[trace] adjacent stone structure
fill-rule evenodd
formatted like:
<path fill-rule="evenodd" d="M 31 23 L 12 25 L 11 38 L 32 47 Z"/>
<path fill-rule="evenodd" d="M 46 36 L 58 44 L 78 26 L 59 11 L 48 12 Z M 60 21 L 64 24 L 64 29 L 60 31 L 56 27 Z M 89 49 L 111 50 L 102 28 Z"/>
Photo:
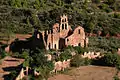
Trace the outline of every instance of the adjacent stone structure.
<path fill-rule="evenodd" d="M 52 49 L 64 49 L 62 48 L 69 46 L 67 45 L 76 46 L 87 47 L 88 43 L 88 39 L 85 35 L 84 28 L 80 26 L 77 27 L 73 30 L 69 24 L 68 23 L 68 19 L 67 15 L 64 15 L 60 17 L 61 19 L 60 23 L 61 24 L 57 23 L 54 24 L 52 29 L 50 30 L 44 31 L 42 32 L 43 36 L 44 43 L 46 47 L 47 50 Z M 39 35 L 36 36 L 39 38 Z"/>

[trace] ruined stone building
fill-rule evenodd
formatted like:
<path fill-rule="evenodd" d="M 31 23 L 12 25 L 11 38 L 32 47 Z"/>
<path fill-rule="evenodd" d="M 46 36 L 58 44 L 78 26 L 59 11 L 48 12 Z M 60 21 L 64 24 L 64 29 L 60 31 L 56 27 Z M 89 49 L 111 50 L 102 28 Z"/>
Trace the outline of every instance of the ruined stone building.
<path fill-rule="evenodd" d="M 78 26 L 73 30 L 69 24 L 68 23 L 68 19 L 67 15 L 64 15 L 60 17 L 61 19 L 60 23 L 61 24 L 57 23 L 54 24 L 52 29 L 50 30 L 44 31 L 42 32 L 44 40 L 44 44 L 45 44 L 47 50 L 52 49 L 64 49 L 62 48 L 69 46 L 67 45 L 76 46 L 87 47 L 88 43 L 88 39 L 85 35 L 84 28 L 80 26 Z M 36 36 L 39 38 L 39 35 Z"/>

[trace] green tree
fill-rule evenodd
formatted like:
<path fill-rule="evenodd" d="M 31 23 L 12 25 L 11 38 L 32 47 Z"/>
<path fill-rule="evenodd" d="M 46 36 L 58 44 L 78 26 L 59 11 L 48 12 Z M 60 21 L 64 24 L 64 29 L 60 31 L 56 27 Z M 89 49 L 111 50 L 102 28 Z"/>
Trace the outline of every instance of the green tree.
<path fill-rule="evenodd" d="M 39 75 L 43 78 L 47 79 L 49 75 L 49 73 L 52 69 L 53 71 L 54 66 L 52 62 L 53 61 L 47 61 L 47 57 L 45 55 L 45 51 L 44 50 L 40 50 L 38 49 L 34 52 L 33 53 L 31 57 L 32 58 L 30 62 L 30 67 L 39 72 L 43 74 Z"/>
<path fill-rule="evenodd" d="M 7 44 L 9 44 L 9 41 L 13 38 L 15 38 L 14 32 L 13 34 L 11 27 L 13 26 L 7 24 L 7 29 L 5 29 L 3 33 L 4 33 L 4 37 L 5 35 L 7 39 L 5 40 L 7 40 Z"/>
<path fill-rule="evenodd" d="M 100 3 L 101 0 L 92 0 L 92 2 L 96 3 Z"/>

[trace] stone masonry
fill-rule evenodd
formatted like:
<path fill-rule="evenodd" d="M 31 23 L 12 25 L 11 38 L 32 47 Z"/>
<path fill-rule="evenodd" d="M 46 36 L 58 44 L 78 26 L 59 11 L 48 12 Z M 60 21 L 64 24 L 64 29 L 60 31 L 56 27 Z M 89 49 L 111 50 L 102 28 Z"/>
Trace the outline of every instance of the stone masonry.
<path fill-rule="evenodd" d="M 54 50 L 59 49 L 63 49 L 65 47 L 70 46 L 68 45 L 75 46 L 87 47 L 88 43 L 88 39 L 85 35 L 84 28 L 80 26 L 78 26 L 73 30 L 69 24 L 68 23 L 68 19 L 67 15 L 60 16 L 61 20 L 60 19 L 60 23 L 61 24 L 57 23 L 54 24 L 52 29 L 51 30 L 43 31 L 42 32 L 44 43 L 47 50 L 52 49 L 56 49 Z M 39 39 L 39 36 L 38 37 Z"/>

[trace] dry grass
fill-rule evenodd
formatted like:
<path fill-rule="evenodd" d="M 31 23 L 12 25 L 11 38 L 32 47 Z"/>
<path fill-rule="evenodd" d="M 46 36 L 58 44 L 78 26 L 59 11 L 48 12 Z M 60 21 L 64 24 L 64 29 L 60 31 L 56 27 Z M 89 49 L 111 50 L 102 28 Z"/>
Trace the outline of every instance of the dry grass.
<path fill-rule="evenodd" d="M 108 67 L 98 66 L 82 66 L 78 68 L 72 68 L 74 69 L 70 70 L 65 74 L 59 74 L 54 76 L 48 79 L 51 80 L 113 80 L 113 76 L 114 77 L 116 73 L 116 69 L 112 67 Z"/>

